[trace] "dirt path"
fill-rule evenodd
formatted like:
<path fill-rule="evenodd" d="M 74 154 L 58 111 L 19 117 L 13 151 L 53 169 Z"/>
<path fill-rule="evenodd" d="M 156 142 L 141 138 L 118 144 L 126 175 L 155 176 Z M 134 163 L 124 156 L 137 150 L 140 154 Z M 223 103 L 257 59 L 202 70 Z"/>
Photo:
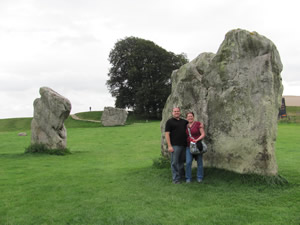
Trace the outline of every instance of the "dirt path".
<path fill-rule="evenodd" d="M 75 114 L 71 114 L 73 115 L 69 115 L 75 120 L 85 121 L 97 123 L 101 123 L 101 121 L 99 120 L 90 120 L 82 119 L 75 115 Z"/>

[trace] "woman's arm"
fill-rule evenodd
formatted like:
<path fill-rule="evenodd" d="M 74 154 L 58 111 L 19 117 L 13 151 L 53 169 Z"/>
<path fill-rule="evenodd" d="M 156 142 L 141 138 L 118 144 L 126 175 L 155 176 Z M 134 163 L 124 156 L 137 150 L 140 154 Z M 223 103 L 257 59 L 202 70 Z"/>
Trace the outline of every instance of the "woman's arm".
<path fill-rule="evenodd" d="M 199 127 L 200 133 L 201 134 L 199 138 L 196 139 L 197 142 L 200 140 L 204 139 L 205 135 L 206 137 L 203 124 L 200 124 L 200 129 Z"/>

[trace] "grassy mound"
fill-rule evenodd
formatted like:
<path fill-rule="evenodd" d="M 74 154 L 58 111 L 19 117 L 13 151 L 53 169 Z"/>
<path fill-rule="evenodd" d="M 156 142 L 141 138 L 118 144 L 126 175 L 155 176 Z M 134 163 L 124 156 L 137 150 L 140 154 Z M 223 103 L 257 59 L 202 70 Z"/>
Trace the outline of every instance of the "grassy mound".
<path fill-rule="evenodd" d="M 17 131 L 25 131 L 30 130 L 31 122 L 32 118 L 14 118 L 10 119 L 0 119 L 0 132 Z"/>
<path fill-rule="evenodd" d="M 100 121 L 101 119 L 101 118 L 103 111 L 89 111 L 91 112 L 86 112 L 76 113 L 75 115 L 77 116 L 81 119 L 92 120 Z"/>
<path fill-rule="evenodd" d="M 126 123 L 127 125 L 135 123 L 142 123 L 154 121 L 158 121 L 156 120 L 151 119 L 151 120 L 148 119 L 144 116 L 138 115 L 131 111 L 129 111 Z M 96 120 L 100 121 L 103 111 L 94 111 L 90 112 L 86 112 L 76 113 L 76 117 L 77 116 L 81 119 L 92 120 Z"/>
<path fill-rule="evenodd" d="M 30 126 L 32 118 L 14 118 L 10 119 L 0 119 L 0 132 L 15 131 L 20 131 L 18 132 L 26 131 L 30 130 Z M 101 123 L 95 123 L 91 122 L 74 120 L 69 116 L 64 125 L 68 128 L 90 128 L 95 127 L 93 128 L 102 127 Z M 300 107 L 289 106 L 287 109 L 288 118 L 286 118 L 279 120 L 279 123 L 300 123 Z M 137 115 L 132 112 L 129 112 L 126 124 L 129 125 L 135 123 L 139 123 L 154 122 L 158 120 L 149 120 L 143 116 Z M 96 120 L 100 121 L 102 113 L 102 111 L 90 111 L 92 112 L 87 112 L 75 113 L 79 118 L 89 120 Z"/>

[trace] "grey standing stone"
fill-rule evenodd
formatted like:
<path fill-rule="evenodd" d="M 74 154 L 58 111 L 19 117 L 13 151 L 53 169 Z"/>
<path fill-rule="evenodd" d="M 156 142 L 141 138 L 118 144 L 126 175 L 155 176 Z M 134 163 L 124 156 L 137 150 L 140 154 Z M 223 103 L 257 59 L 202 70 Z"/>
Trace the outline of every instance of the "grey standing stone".
<path fill-rule="evenodd" d="M 103 125 L 104 126 L 114 126 L 125 125 L 127 118 L 128 113 L 125 109 L 110 107 L 105 107 L 101 117 L 101 122 Z"/>
<path fill-rule="evenodd" d="M 53 90 L 47 87 L 41 87 L 39 93 L 40 91 L 41 98 L 35 99 L 34 104 L 34 116 L 31 125 L 32 136 L 31 137 L 31 144 L 45 144 L 48 148 L 53 149 L 66 149 L 67 133 L 64 122 L 68 117 L 70 113 L 71 109 L 71 105 L 70 101 Z"/>
<path fill-rule="evenodd" d="M 172 108 L 176 106 L 181 108 L 182 114 L 192 110 L 195 114 L 195 119 L 203 122 L 207 136 L 205 140 L 208 144 L 209 152 L 204 155 L 204 166 L 226 169 L 240 173 L 252 173 L 266 175 L 277 175 L 277 165 L 275 157 L 274 148 L 277 132 L 277 119 L 283 88 L 281 78 L 282 64 L 276 46 L 267 38 L 254 32 L 239 29 L 228 32 L 217 53 L 203 53 L 193 60 L 172 73 L 172 91 L 166 102 L 161 121 L 162 142 L 161 147 L 163 156 L 169 156 L 164 135 L 165 123 L 171 116 Z"/>

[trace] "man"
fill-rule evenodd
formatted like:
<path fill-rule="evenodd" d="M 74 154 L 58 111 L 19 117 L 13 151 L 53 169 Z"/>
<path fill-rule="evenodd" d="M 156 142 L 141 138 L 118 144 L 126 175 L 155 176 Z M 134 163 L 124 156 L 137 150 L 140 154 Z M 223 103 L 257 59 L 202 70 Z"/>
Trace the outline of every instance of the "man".
<path fill-rule="evenodd" d="M 171 154 L 171 167 L 173 183 L 176 184 L 180 184 L 180 179 L 183 178 L 183 180 L 185 175 L 184 170 L 184 166 L 185 152 L 187 144 L 186 127 L 188 122 L 185 120 L 180 118 L 180 108 L 178 107 L 174 107 L 172 113 L 173 117 L 166 122 L 165 131 L 165 135 L 168 146 L 168 150 Z"/>

